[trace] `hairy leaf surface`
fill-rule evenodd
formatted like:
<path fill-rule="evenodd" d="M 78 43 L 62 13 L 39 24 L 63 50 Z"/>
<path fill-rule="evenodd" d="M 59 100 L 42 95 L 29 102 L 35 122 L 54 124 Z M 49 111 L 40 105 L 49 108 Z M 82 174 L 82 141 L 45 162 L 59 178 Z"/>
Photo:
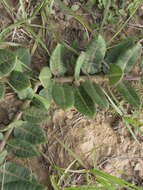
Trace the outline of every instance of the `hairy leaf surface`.
<path fill-rule="evenodd" d="M 17 58 L 13 52 L 9 50 L 4 49 L 0 49 L 0 78 L 4 77 L 4 76 L 9 74 L 13 69 L 14 71 L 14 68 L 16 64 Z"/>
<path fill-rule="evenodd" d="M 95 83 L 93 83 L 89 80 L 85 81 L 82 85 L 84 89 L 91 98 L 94 103 L 98 105 L 102 108 L 105 109 L 109 108 L 109 104 L 104 93 L 99 85 Z"/>
<path fill-rule="evenodd" d="M 14 154 L 18 157 L 24 158 L 35 157 L 39 155 L 36 149 L 33 145 L 26 141 L 19 139 L 13 139 L 9 141 L 8 140 L 7 150 L 8 152 L 12 152 Z"/>
<path fill-rule="evenodd" d="M 118 84 L 117 89 L 120 94 L 133 106 L 135 107 L 139 107 L 140 105 L 140 99 L 134 88 L 133 88 L 129 82 L 122 82 Z"/>
<path fill-rule="evenodd" d="M 115 65 L 111 65 L 110 68 L 108 75 L 109 79 L 110 86 L 111 85 L 117 85 L 122 79 L 124 74 L 122 70 L 119 66 Z"/>
<path fill-rule="evenodd" d="M 21 91 L 29 87 L 30 87 L 31 83 L 30 85 L 30 80 L 29 79 L 26 75 L 21 72 L 17 71 L 13 71 L 10 76 L 10 82 L 9 80 L 10 83 L 14 88 L 15 89 L 18 91 Z"/>
<path fill-rule="evenodd" d="M 90 97 L 87 93 L 82 86 L 78 86 L 80 87 L 75 87 L 75 91 L 74 89 L 75 95 L 75 101 L 74 105 L 77 110 L 81 113 L 85 115 L 90 117 L 94 117 L 95 115 L 95 107 L 94 103 Z"/>
<path fill-rule="evenodd" d="M 101 72 L 102 64 L 102 62 L 104 58 L 106 50 L 106 45 L 105 41 L 101 35 L 100 35 L 94 40 L 93 40 L 87 49 L 85 53 L 86 54 L 84 64 L 82 66 L 82 70 L 84 73 L 93 74 Z"/>
<path fill-rule="evenodd" d="M 53 99 L 57 105 L 61 108 L 65 110 L 67 110 L 73 107 L 74 103 L 74 95 L 73 88 L 70 86 L 66 84 L 57 84 L 57 83 L 53 86 L 52 93 Z"/>
<path fill-rule="evenodd" d="M 33 107 L 28 108 L 30 109 L 25 110 L 24 115 L 23 116 L 25 120 L 30 122 L 33 123 L 40 123 L 48 120 L 48 116 L 46 112 L 45 113 L 45 109 L 41 109 Z"/>
<path fill-rule="evenodd" d="M 64 62 L 64 55 L 66 50 L 64 46 L 60 44 L 58 44 L 52 53 L 50 59 L 50 69 L 53 74 L 57 76 L 65 75 L 63 74 L 66 72 L 66 68 Z"/>
<path fill-rule="evenodd" d="M 30 122 L 26 122 L 24 123 L 20 126 L 14 129 L 14 134 L 15 138 L 16 138 L 27 141 L 28 142 L 32 144 L 39 144 L 44 143 L 46 139 L 45 138 L 44 132 L 40 126 L 36 124 L 28 123 Z"/>
<path fill-rule="evenodd" d="M 39 80 L 40 80 L 42 85 L 43 85 L 44 88 L 47 88 L 48 86 L 49 80 L 51 79 L 52 75 L 52 74 L 49 67 L 46 67 L 42 68 L 42 69 L 39 76 Z"/>

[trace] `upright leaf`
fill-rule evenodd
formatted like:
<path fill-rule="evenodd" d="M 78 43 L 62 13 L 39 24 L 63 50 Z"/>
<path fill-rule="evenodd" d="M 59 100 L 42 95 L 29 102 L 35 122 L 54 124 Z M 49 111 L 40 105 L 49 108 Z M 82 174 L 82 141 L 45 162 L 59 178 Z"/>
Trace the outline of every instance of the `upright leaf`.
<path fill-rule="evenodd" d="M 9 50 L 4 49 L 0 49 L 0 78 L 4 77 L 4 76 L 9 74 L 14 68 L 16 64 L 17 58 L 13 52 Z"/>
<path fill-rule="evenodd" d="M 4 83 L 0 83 L 0 100 L 4 99 L 6 89 Z"/>
<path fill-rule="evenodd" d="M 41 109 L 33 107 L 29 107 L 31 108 L 26 109 L 24 113 L 23 118 L 27 121 L 33 123 L 40 123 L 48 120 L 49 119 L 46 111 L 44 110 L 46 109 Z"/>
<path fill-rule="evenodd" d="M 117 65 L 121 68 L 122 68 L 123 71 L 128 72 L 130 71 L 132 67 L 136 62 L 139 56 L 140 54 L 141 56 L 141 51 L 142 47 L 140 43 L 138 43 L 125 50 L 123 54 L 119 56 L 116 62 L 116 66 Z"/>
<path fill-rule="evenodd" d="M 66 72 L 66 68 L 64 62 L 64 55 L 66 50 L 64 46 L 60 44 L 58 44 L 52 53 L 51 57 L 50 58 L 50 69 L 53 74 L 57 76 L 65 75 L 63 74 Z"/>
<path fill-rule="evenodd" d="M 140 99 L 134 88 L 133 88 L 129 82 L 122 82 L 118 84 L 117 89 L 120 94 L 133 106 L 135 107 L 139 107 L 140 105 Z"/>
<path fill-rule="evenodd" d="M 112 47 L 107 53 L 106 59 L 105 60 L 108 65 L 112 64 L 116 64 L 117 65 L 125 72 L 129 72 L 134 64 L 135 64 L 137 60 L 141 53 L 142 48 L 140 43 L 135 43 L 135 40 L 131 39 L 129 39 L 120 43 L 115 46 Z M 105 71 L 107 70 L 105 69 L 104 69 Z"/>
<path fill-rule="evenodd" d="M 40 126 L 36 124 L 28 123 L 30 122 L 26 122 L 24 123 L 20 126 L 14 129 L 14 135 L 16 139 L 20 139 L 28 142 L 32 144 L 39 144 L 44 143 L 46 139 L 45 138 L 44 132 Z"/>
<path fill-rule="evenodd" d="M 92 81 L 89 80 L 85 81 L 82 85 L 82 86 L 87 93 L 91 98 L 94 103 L 98 105 L 102 108 L 105 109 L 109 108 L 109 104 L 104 93 L 99 85 L 91 82 Z"/>
<path fill-rule="evenodd" d="M 102 66 L 102 62 L 104 58 L 106 50 L 106 45 L 105 41 L 101 35 L 100 35 L 94 40 L 93 40 L 87 49 L 85 53 L 86 53 L 85 59 L 84 63 L 82 67 L 82 70 L 84 73 L 93 74 L 101 72 Z"/>
<path fill-rule="evenodd" d="M 82 86 L 78 86 L 80 87 L 75 87 L 74 91 L 75 97 L 75 101 L 74 105 L 77 110 L 81 113 L 85 115 L 90 117 L 94 117 L 95 115 L 95 107 L 94 103 L 90 97 L 87 93 Z"/>
<path fill-rule="evenodd" d="M 19 139 L 13 139 L 9 141 L 8 140 L 7 150 L 8 152 L 12 152 L 14 154 L 18 157 L 25 158 L 35 157 L 39 155 L 36 149 L 33 145 L 26 141 Z"/>
<path fill-rule="evenodd" d="M 49 67 L 46 67 L 42 68 L 42 69 L 39 76 L 39 80 L 40 80 L 43 87 L 46 88 L 48 87 L 49 80 L 51 79 L 52 75 L 51 71 L 50 71 Z"/>
<path fill-rule="evenodd" d="M 75 70 L 74 77 L 76 81 L 78 81 L 80 77 L 80 73 L 82 66 L 83 65 L 86 58 L 86 56 L 85 52 L 82 52 L 79 56 L 76 62 Z"/>
<path fill-rule="evenodd" d="M 30 87 L 30 81 L 28 77 L 24 74 L 21 72 L 17 71 L 13 71 L 10 76 L 10 81 L 9 82 L 13 87 L 15 89 L 18 91 L 21 91 L 29 87 Z"/>
<path fill-rule="evenodd" d="M 74 103 L 74 95 L 73 88 L 70 86 L 66 84 L 57 84 L 57 83 L 53 86 L 52 93 L 53 99 L 57 105 L 61 108 L 65 110 L 67 110 L 73 107 Z"/>
<path fill-rule="evenodd" d="M 111 85 L 117 85 L 122 79 L 124 74 L 122 70 L 119 66 L 115 65 L 111 65 L 110 68 L 108 75 L 109 79 L 110 86 Z"/>

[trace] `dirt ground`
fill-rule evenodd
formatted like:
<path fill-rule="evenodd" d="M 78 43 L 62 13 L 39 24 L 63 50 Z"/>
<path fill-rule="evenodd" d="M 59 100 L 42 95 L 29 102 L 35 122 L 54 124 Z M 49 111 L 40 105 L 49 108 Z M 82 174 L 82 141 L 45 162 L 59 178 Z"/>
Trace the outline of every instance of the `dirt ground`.
<path fill-rule="evenodd" d="M 32 160 L 20 161 L 16 159 L 17 162 L 21 162 L 28 167 L 32 169 L 32 171 L 36 173 L 40 182 L 45 185 L 49 186 L 49 175 L 54 173 L 54 167 L 67 168 L 78 156 L 78 160 L 72 167 L 72 169 L 87 168 L 85 169 L 96 168 L 108 173 L 125 179 L 137 185 L 143 185 L 143 135 L 137 133 L 140 145 L 135 141 L 122 121 L 120 117 L 119 117 L 110 110 L 106 112 L 99 110 L 95 119 L 90 119 L 80 114 L 75 110 L 66 111 L 66 112 L 53 106 L 50 111 L 51 119 L 41 127 L 45 129 L 47 136 L 47 144 L 40 148 L 48 158 L 48 159 L 43 156 L 37 159 Z M 53 14 L 50 19 L 50 26 L 52 23 L 54 27 L 50 30 L 45 39 L 48 47 L 51 50 L 55 44 L 55 40 L 58 39 L 62 39 L 70 45 L 74 39 L 80 41 L 79 49 L 83 49 L 88 41 L 84 39 L 84 27 L 77 21 L 73 17 L 62 12 L 59 8 L 55 6 L 55 10 L 56 14 Z M 21 103 L 14 94 L 8 93 L 6 99 L 0 103 L 0 122 L 1 126 L 7 125 L 11 120 L 21 104 Z M 94 10 L 90 13 L 85 12 L 81 6 L 77 13 L 85 18 L 89 25 L 94 22 L 99 22 L 100 18 L 102 21 L 102 12 L 98 12 L 94 15 Z M 33 63 L 38 71 L 42 66 L 47 64 L 47 58 L 46 53 L 39 48 L 33 57 Z M 132 36 L 136 34 L 140 34 L 142 32 L 138 27 L 134 28 L 131 24 L 143 24 L 143 20 L 141 16 L 137 16 L 135 23 L 129 23 L 130 26 L 123 30 L 122 36 Z M 0 31 L 13 22 L 4 9 L 0 6 Z M 23 36 L 22 30 L 18 29 L 16 35 L 13 39 L 14 42 L 19 42 L 28 44 L 28 39 Z M 105 30 L 103 34 L 108 41 L 115 31 L 115 28 L 109 25 Z M 69 5 L 76 2 L 70 1 L 66 1 Z M 81 5 L 85 1 L 76 1 Z M 53 30 L 52 38 L 48 38 Z M 83 184 L 81 181 L 79 185 Z M 53 37 L 55 34 L 56 39 Z M 92 35 L 88 37 L 92 38 Z"/>

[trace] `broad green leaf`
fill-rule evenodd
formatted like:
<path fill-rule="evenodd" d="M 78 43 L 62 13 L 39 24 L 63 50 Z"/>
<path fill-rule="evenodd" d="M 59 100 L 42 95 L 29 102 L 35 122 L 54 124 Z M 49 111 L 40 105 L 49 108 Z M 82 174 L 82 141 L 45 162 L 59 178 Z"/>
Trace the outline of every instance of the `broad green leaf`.
<path fill-rule="evenodd" d="M 46 111 L 45 110 L 33 107 L 28 108 L 30 109 L 25 110 L 24 114 L 23 116 L 26 121 L 33 123 L 40 123 L 48 120 L 49 118 Z"/>
<path fill-rule="evenodd" d="M 106 45 L 105 41 L 101 35 L 100 35 L 94 40 L 93 40 L 87 49 L 85 53 L 86 54 L 85 56 L 85 60 L 83 65 L 82 66 L 82 70 L 84 73 L 93 74 L 101 72 L 102 68 L 102 62 L 104 58 L 106 50 Z"/>
<path fill-rule="evenodd" d="M 47 190 L 47 188 L 41 185 L 33 183 L 26 181 L 16 181 L 18 182 L 14 182 L 8 183 L 3 186 L 4 190 Z"/>
<path fill-rule="evenodd" d="M 34 91 L 31 87 L 29 87 L 25 89 L 20 91 L 16 92 L 19 98 L 19 99 L 24 100 L 25 99 L 32 100 L 34 96 L 35 92 Z"/>
<path fill-rule="evenodd" d="M 108 52 L 105 60 L 108 65 L 113 64 L 115 64 L 119 66 L 122 70 L 122 71 L 129 72 L 134 64 L 135 64 L 137 60 L 141 53 L 142 48 L 140 43 L 134 43 L 136 42 L 132 39 L 128 39 L 120 43 L 115 46 L 112 47 Z"/>
<path fill-rule="evenodd" d="M 90 117 L 94 117 L 95 115 L 96 110 L 95 107 L 94 103 L 87 93 L 82 86 L 78 86 L 80 87 L 75 87 L 74 91 L 75 97 L 75 101 L 74 105 L 77 110 L 81 113 L 85 115 Z"/>
<path fill-rule="evenodd" d="M 20 66 L 21 64 L 21 70 L 22 68 L 21 72 L 25 70 L 24 67 L 27 68 L 27 67 L 30 68 L 31 64 L 31 57 L 29 49 L 21 48 L 17 48 L 19 49 L 15 50 L 15 52 L 14 52 L 17 57 L 19 61 Z"/>
<path fill-rule="evenodd" d="M 73 88 L 70 86 L 66 84 L 58 84 L 56 83 L 53 87 L 52 91 L 52 95 L 53 99 L 57 105 L 61 108 L 65 110 L 71 109 L 74 105 L 74 95 Z"/>
<path fill-rule="evenodd" d="M 83 65 L 86 58 L 86 56 L 85 52 L 82 52 L 79 56 L 76 62 L 75 70 L 74 77 L 76 81 L 78 81 L 80 77 L 80 73 L 82 66 Z"/>
<path fill-rule="evenodd" d="M 111 65 L 110 68 L 108 75 L 109 79 L 110 86 L 111 85 L 117 85 L 123 78 L 124 73 L 123 72 L 121 68 L 119 66 L 115 65 Z"/>
<path fill-rule="evenodd" d="M 44 132 L 40 126 L 38 125 L 27 122 L 24 123 L 20 126 L 15 128 L 14 131 L 14 135 L 16 139 L 20 139 L 23 140 L 32 144 L 39 144 L 44 143 L 46 139 L 45 140 Z"/>
<path fill-rule="evenodd" d="M 30 80 L 29 79 L 26 75 L 22 73 L 17 71 L 13 71 L 10 76 L 9 82 L 13 88 L 17 90 L 17 91 L 21 91 L 29 87 L 30 87 L 31 83 L 30 85 Z"/>
<path fill-rule="evenodd" d="M 37 94 L 35 94 L 33 99 L 32 102 L 32 103 L 35 107 L 44 109 L 48 110 L 50 106 L 49 100 Z"/>
<path fill-rule="evenodd" d="M 51 80 L 52 74 L 49 67 L 45 67 L 43 68 L 42 69 L 40 73 L 39 78 L 39 79 L 41 83 L 44 88 L 48 88 L 48 85 L 50 78 Z"/>
<path fill-rule="evenodd" d="M 66 73 L 66 68 L 64 64 L 64 54 L 66 53 L 66 49 L 63 45 L 59 44 L 58 44 L 52 53 L 50 59 L 50 69 L 51 71 L 54 75 L 59 76 L 64 75 L 65 71 Z"/>
<path fill-rule="evenodd" d="M 140 54 L 141 56 L 141 53 L 142 47 L 140 43 L 138 43 L 134 45 L 133 46 L 126 50 L 125 50 L 123 54 L 119 56 L 115 64 L 119 66 L 121 68 L 122 68 L 123 71 L 128 72 L 130 71 L 132 67 L 136 62 L 139 56 Z"/>
<path fill-rule="evenodd" d="M 9 74 L 14 68 L 16 64 L 17 58 L 13 52 L 9 50 L 4 49 L 0 49 L 0 78 L 4 77 L 4 76 Z"/>
<path fill-rule="evenodd" d="M 39 93 L 39 95 L 43 97 L 43 98 L 47 98 L 46 99 L 49 103 L 50 105 L 52 101 L 52 92 L 53 84 L 51 83 L 49 83 L 48 88 L 43 88 Z"/>
<path fill-rule="evenodd" d="M 26 168 L 19 164 L 17 164 L 13 162 L 7 162 L 1 166 L 0 167 L 0 183 L 2 183 L 3 181 L 3 177 L 4 175 L 4 184 L 17 181 L 22 180 L 30 180 L 31 176 L 31 172 Z"/>
<path fill-rule="evenodd" d="M 6 88 L 5 87 L 4 83 L 0 83 L 0 100 L 4 99 L 5 95 Z"/>
<path fill-rule="evenodd" d="M 4 136 L 3 133 L 0 132 L 0 141 L 3 140 Z"/>
<path fill-rule="evenodd" d="M 26 141 L 19 139 L 13 139 L 9 141 L 8 142 L 7 146 L 6 148 L 8 152 L 12 152 L 14 154 L 18 157 L 24 158 L 35 157 L 39 155 L 36 149 L 33 145 Z"/>
<path fill-rule="evenodd" d="M 5 150 L 1 152 L 0 153 L 0 165 L 4 163 L 2 162 L 4 162 L 7 155 L 7 151 Z M 0 175 L 1 175 L 1 174 L 0 173 Z"/>
<path fill-rule="evenodd" d="M 132 50 L 132 55 L 130 57 L 130 59 L 129 59 L 125 69 L 125 72 L 130 72 L 132 68 L 137 61 L 138 59 L 141 55 L 142 49 L 142 45 L 139 43 L 137 43 Z"/>
<path fill-rule="evenodd" d="M 109 108 L 109 104 L 105 95 L 101 88 L 98 84 L 93 83 L 89 80 L 88 81 L 84 81 L 86 82 L 82 83 L 81 87 L 82 86 L 86 92 L 90 97 L 94 103 L 95 104 L 99 105 L 102 109 L 106 109 Z"/>
<path fill-rule="evenodd" d="M 134 88 L 133 88 L 129 82 L 122 82 L 118 84 L 117 89 L 120 94 L 133 106 L 135 107 L 139 107 L 140 105 L 140 99 Z"/>
<path fill-rule="evenodd" d="M 109 49 L 109 51 L 107 53 L 105 61 L 108 63 L 106 64 L 113 64 L 117 62 L 118 57 L 119 57 L 123 54 L 124 54 L 125 51 L 134 45 L 134 40 L 130 39 L 126 39 L 128 40 L 125 40 L 116 45 Z"/>

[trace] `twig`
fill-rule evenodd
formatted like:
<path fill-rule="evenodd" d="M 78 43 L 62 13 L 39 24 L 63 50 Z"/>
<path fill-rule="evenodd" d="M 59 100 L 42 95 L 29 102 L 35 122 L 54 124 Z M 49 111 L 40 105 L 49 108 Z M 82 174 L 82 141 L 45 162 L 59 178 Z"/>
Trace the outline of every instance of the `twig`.
<path fill-rule="evenodd" d="M 98 83 L 103 82 L 107 82 L 109 81 L 108 76 L 104 75 L 95 75 L 97 76 L 93 75 L 95 76 L 81 76 L 79 80 L 77 82 L 83 82 L 86 80 L 90 80 L 90 81 Z M 68 77 L 63 77 L 53 78 L 52 80 L 56 82 L 63 83 L 70 83 L 75 82 L 77 81 L 74 81 L 74 77 L 70 76 Z M 130 81 L 136 81 L 141 80 L 139 79 L 143 76 L 141 75 L 137 75 L 139 76 L 127 76 L 123 79 L 125 80 Z"/>
<path fill-rule="evenodd" d="M 29 107 L 29 106 L 31 102 L 31 100 L 25 100 L 21 107 L 21 110 L 17 112 L 17 113 L 13 119 L 12 123 L 13 122 L 14 122 L 20 119 L 22 115 L 24 110 Z M 2 152 L 3 151 L 8 140 L 10 136 L 13 131 L 13 130 L 15 127 L 16 126 L 12 126 L 5 134 L 4 138 L 0 144 L 0 152 Z M 38 88 L 41 84 L 40 83 L 36 83 L 34 89 L 33 88 L 34 92 L 36 92 Z"/>

